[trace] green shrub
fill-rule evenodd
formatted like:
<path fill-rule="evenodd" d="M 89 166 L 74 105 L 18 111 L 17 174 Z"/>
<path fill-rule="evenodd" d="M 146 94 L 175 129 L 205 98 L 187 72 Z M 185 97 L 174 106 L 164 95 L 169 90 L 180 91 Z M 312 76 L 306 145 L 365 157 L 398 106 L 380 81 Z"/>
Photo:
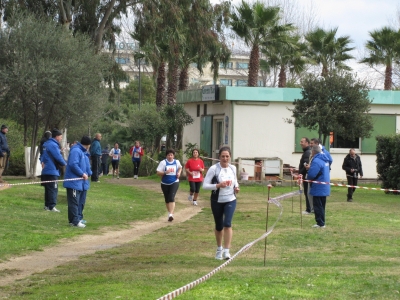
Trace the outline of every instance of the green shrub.
<path fill-rule="evenodd" d="M 156 163 L 157 158 L 150 159 L 146 154 L 142 158 L 141 163 L 139 169 L 139 176 L 150 176 L 156 173 L 156 169 L 158 165 L 157 161 Z M 119 166 L 120 177 L 126 178 L 133 177 L 134 166 L 130 155 L 123 155 L 121 158 Z"/>
<path fill-rule="evenodd" d="M 400 189 L 400 135 L 390 135 L 386 136 L 377 136 L 376 156 L 378 179 L 382 181 L 382 188 Z"/>
<path fill-rule="evenodd" d="M 4 175 L 22 176 L 26 174 L 25 169 L 24 145 L 23 140 L 24 142 L 23 128 L 14 121 L 6 119 L 0 119 L 0 124 L 6 124 L 9 130 L 6 136 L 7 138 L 8 145 L 10 149 L 11 154 L 9 162 L 8 169 L 4 173 Z"/>

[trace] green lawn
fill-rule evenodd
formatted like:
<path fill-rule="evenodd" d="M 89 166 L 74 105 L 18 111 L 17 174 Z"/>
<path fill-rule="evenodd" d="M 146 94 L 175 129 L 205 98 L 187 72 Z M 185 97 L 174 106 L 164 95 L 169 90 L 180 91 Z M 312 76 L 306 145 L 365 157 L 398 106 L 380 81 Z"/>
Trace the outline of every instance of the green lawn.
<path fill-rule="evenodd" d="M 346 188 L 332 187 L 332 196 L 327 199 L 326 229 L 314 229 L 310 227 L 315 223 L 313 216 L 304 216 L 302 229 L 299 208 L 299 197 L 283 200 L 283 214 L 267 241 L 266 262 L 264 267 L 264 239 L 238 257 L 208 280 L 180 296 L 183 299 L 400 299 L 400 196 L 388 195 L 378 191 L 356 190 L 353 203 L 346 203 Z M 9 294 L 9 299 L 156 299 L 207 274 L 223 262 L 214 260 L 215 246 L 212 215 L 207 202 L 208 192 L 201 191 L 201 198 L 205 208 L 197 215 L 188 221 L 163 228 L 138 240 L 120 247 L 83 257 L 79 260 L 30 277 L 29 282 L 23 281 L 11 286 L 0 288 L 1 292 Z M 104 182 L 91 188 L 88 196 L 87 217 L 93 220 L 87 228 L 80 230 L 67 226 L 65 193 L 61 191 L 58 206 L 64 218 L 43 211 L 43 188 L 28 186 L 1 191 L 0 212 L 3 225 L 0 229 L 1 246 L 0 255 L 2 259 L 56 243 L 61 238 L 87 233 L 96 233 L 102 226 L 121 228 L 136 220 L 145 219 L 151 220 L 166 213 L 161 199 L 155 199 L 154 192 L 140 191 L 132 187 L 119 186 Z M 231 254 L 265 233 L 267 188 L 258 186 L 242 186 L 233 223 L 234 233 Z M 269 205 L 269 227 L 277 220 L 280 211 L 275 205 Z M 271 190 L 272 197 L 291 191 L 286 187 L 276 187 Z M 181 189 L 187 189 L 187 183 L 181 183 Z"/>

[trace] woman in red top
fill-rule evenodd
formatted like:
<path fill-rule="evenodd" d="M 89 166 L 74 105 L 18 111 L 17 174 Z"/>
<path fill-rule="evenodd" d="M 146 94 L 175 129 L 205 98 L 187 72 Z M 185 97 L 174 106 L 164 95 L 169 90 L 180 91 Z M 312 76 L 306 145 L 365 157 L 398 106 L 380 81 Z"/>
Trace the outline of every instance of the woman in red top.
<path fill-rule="evenodd" d="M 186 172 L 188 176 L 188 180 L 190 185 L 190 194 L 188 197 L 188 201 L 193 201 L 193 205 L 197 205 L 197 199 L 198 197 L 201 184 L 203 182 L 203 178 L 204 164 L 203 160 L 199 158 L 199 150 L 197 149 L 193 149 L 192 152 L 192 158 L 191 158 L 187 161 L 185 166 Z"/>

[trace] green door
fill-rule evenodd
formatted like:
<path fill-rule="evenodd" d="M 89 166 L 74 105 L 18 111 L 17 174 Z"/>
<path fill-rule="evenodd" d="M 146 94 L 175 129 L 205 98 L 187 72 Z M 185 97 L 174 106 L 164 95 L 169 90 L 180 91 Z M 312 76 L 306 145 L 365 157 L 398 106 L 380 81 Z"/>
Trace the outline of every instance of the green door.
<path fill-rule="evenodd" d="M 212 116 L 202 116 L 201 119 L 201 123 L 200 144 L 200 148 L 206 152 L 207 152 L 208 157 L 212 157 L 212 124 L 213 120 Z M 212 165 L 212 161 L 208 160 L 204 160 L 206 166 L 210 166 Z"/>

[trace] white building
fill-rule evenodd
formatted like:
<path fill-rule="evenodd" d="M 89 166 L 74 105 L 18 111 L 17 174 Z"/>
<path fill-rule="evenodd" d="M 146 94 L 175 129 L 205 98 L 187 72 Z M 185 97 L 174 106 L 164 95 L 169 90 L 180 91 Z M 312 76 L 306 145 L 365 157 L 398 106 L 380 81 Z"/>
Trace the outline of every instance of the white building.
<path fill-rule="evenodd" d="M 301 138 L 305 136 L 310 138 L 318 137 L 316 133 L 303 128 L 296 129 L 293 124 L 285 122 L 286 118 L 291 118 L 291 112 L 286 108 L 293 107 L 293 100 L 301 98 L 300 89 L 284 88 L 235 87 L 225 86 L 217 89 L 217 96 L 212 89 L 186 91 L 178 92 L 178 103 L 184 104 L 185 109 L 194 119 L 194 123 L 184 128 L 183 139 L 183 146 L 187 143 L 196 143 L 213 158 L 218 158 L 218 150 L 221 145 L 227 145 L 231 147 L 233 160 L 241 158 L 280 158 L 284 164 L 298 167 L 302 151 L 299 143 Z M 394 91 L 370 91 L 370 97 L 373 101 L 370 113 L 373 117 L 374 127 L 371 137 L 359 139 L 354 146 L 362 161 L 365 178 L 377 178 L 375 159 L 376 136 L 382 134 L 395 134 L 400 128 L 400 92 Z M 343 159 L 348 153 L 350 147 L 335 136 L 331 147 L 327 146 L 333 158 L 331 173 L 333 179 L 345 178 L 345 174 L 342 168 Z M 253 176 L 255 168 L 245 165 L 246 172 Z"/>

